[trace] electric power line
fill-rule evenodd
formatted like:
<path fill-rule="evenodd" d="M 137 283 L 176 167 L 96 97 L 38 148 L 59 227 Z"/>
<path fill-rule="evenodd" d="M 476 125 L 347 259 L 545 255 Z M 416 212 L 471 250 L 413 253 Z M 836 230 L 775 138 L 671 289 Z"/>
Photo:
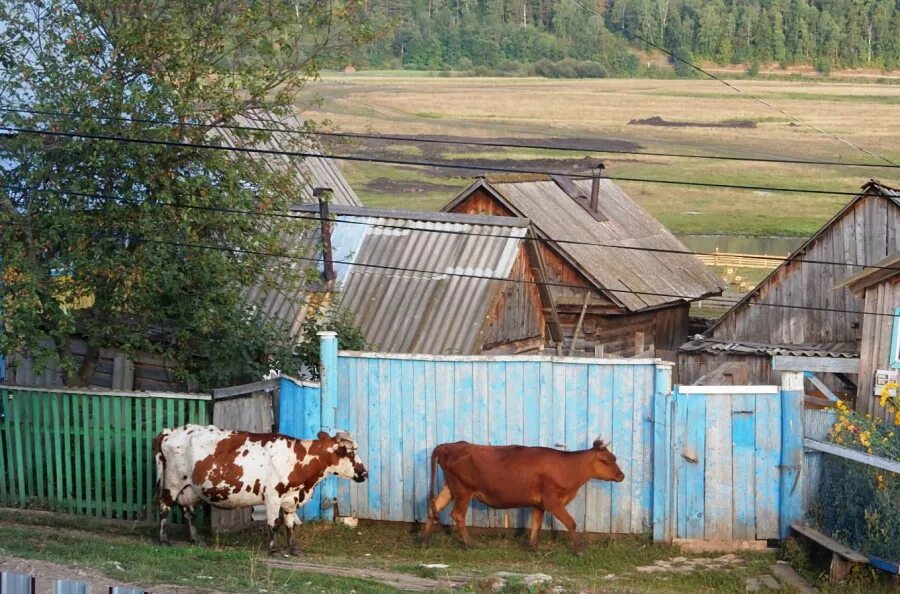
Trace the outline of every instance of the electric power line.
<path fill-rule="evenodd" d="M 206 211 L 263 218 L 280 218 L 321 222 L 325 220 L 337 222 L 335 218 L 325 219 L 320 216 L 279 211 L 269 212 L 260 212 L 252 210 L 190 204 L 153 200 L 148 202 L 152 205 L 183 209 Z M 528 239 L 545 243 L 565 244 L 643 252 L 696 256 L 711 256 L 722 255 L 715 252 L 702 252 L 687 250 L 638 246 L 629 246 L 579 240 L 536 236 Z M 140 200 L 99 193 L 93 193 L 62 189 L 40 188 L 28 188 L 7 184 L 0 184 L 0 188 L 22 191 L 40 192 L 116 201 L 123 201 L 139 206 L 145 202 Z M 791 260 L 800 263 L 891 270 L 900 270 L 900 267 L 884 266 L 825 260 L 805 259 L 764 255 L 745 254 L 741 256 L 748 259 L 785 262 Z M 423 228 L 416 231 L 451 235 L 481 237 L 489 237 L 499 239 L 517 239 L 517 236 L 471 231 L 464 231 L 449 229 L 431 229 Z M 362 225 L 387 229 L 410 230 L 406 226 L 346 219 L 338 221 L 342 224 Z M 363 217 L 368 216 L 364 212 L 356 214 L 337 213 L 337 216 L 354 217 Z"/>
<path fill-rule="evenodd" d="M 430 275 L 442 278 L 449 277 L 468 278 L 477 280 L 494 281 L 512 284 L 521 284 L 572 289 L 580 292 L 594 290 L 589 287 L 549 281 L 541 281 L 525 279 L 516 279 L 467 273 L 412 268 L 342 260 L 331 260 L 335 264 L 341 264 L 353 267 L 374 269 L 395 272 Z M 129 240 L 136 242 L 199 249 L 300 261 L 319 263 L 322 259 L 300 256 L 284 252 L 280 253 L 178 241 L 157 239 L 128 235 Z M 736 302 L 715 296 L 705 297 L 626 289 L 613 289 L 604 287 L 600 292 L 604 292 L 674 298 L 690 302 L 699 300 L 733 306 Z M 894 317 L 894 314 L 812 306 L 796 305 L 781 303 L 745 302 L 747 306 L 774 307 L 789 309 Z M 121 239 L 120 235 L 104 234 L 115 239 Z M 12 225 L 22 227 L 27 225 L 14 223 Z"/>
<path fill-rule="evenodd" d="M 344 155 L 311 151 L 289 151 L 248 147 L 241 147 L 182 142 L 141 138 L 135 138 L 78 132 L 69 132 L 0 126 L 0 131 L 50 136 L 131 143 L 205 150 L 217 150 L 253 154 L 259 154 L 306 158 L 323 158 L 348 161 L 442 168 L 469 171 L 483 171 L 495 173 L 504 173 L 542 175 L 550 176 L 555 175 L 581 179 L 593 179 L 593 175 L 530 169 L 522 169 L 471 164 L 447 163 L 398 159 L 390 159 L 357 155 Z M 777 187 L 690 181 L 614 176 L 604 176 L 608 180 L 726 189 L 736 189 L 754 191 L 800 193 L 817 195 L 856 196 L 858 192 L 831 190 Z"/>
<path fill-rule="evenodd" d="M 455 140 L 431 138 L 416 136 L 369 133 L 311 131 L 263 126 L 249 126 L 233 124 L 209 124 L 160 120 L 149 118 L 138 118 L 104 115 L 85 116 L 81 114 L 29 109 L 21 107 L 0 107 L 0 111 L 25 113 L 73 119 L 79 118 L 100 119 L 133 123 L 142 123 L 158 125 L 198 127 L 203 128 L 304 135 L 308 136 L 401 142 L 415 144 L 431 144 L 501 148 L 550 150 L 571 152 L 637 155 L 663 157 L 750 162 L 823 166 L 893 168 L 900 168 L 900 164 L 884 164 L 834 161 L 725 156 L 719 155 L 654 152 L 593 147 L 556 146 L 525 142 L 519 143 L 485 141 L 481 140 Z"/>

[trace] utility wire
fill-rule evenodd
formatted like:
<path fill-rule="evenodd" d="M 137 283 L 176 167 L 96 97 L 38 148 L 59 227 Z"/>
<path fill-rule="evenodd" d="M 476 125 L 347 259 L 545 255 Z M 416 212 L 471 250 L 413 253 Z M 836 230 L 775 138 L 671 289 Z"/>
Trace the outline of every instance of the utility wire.
<path fill-rule="evenodd" d="M 67 132 L 0 126 L 0 130 L 17 133 L 107 141 L 210 150 L 307 158 L 323 158 L 356 162 L 363 162 L 453 169 L 457 170 L 540 175 L 556 175 L 579 179 L 594 179 L 593 175 L 530 169 L 522 169 L 471 164 L 463 164 L 383 158 L 355 155 L 344 155 L 311 151 L 289 151 L 248 147 L 239 147 L 138 138 L 76 132 Z M 604 179 L 659 184 L 726 189 L 736 189 L 758 191 L 800 193 L 818 195 L 829 195 L 856 196 L 859 192 L 813 189 L 790 188 L 704 182 L 613 176 L 604 176 Z"/>
<path fill-rule="evenodd" d="M 84 192 L 62 189 L 24 187 L 7 184 L 0 184 L 0 188 L 11 190 L 68 195 L 111 201 L 125 202 L 139 206 L 145 203 L 155 206 L 204 211 L 263 218 L 280 218 L 298 220 L 338 222 L 336 218 L 325 219 L 320 216 L 280 211 L 265 212 L 216 206 L 207 206 L 155 200 L 144 201 L 106 194 Z M 536 236 L 528 239 L 551 244 L 563 244 L 626 250 L 631 251 L 696 256 L 716 256 L 722 253 L 637 246 L 630 246 L 570 239 Z M 884 266 L 835 261 L 748 254 L 741 256 L 745 259 L 784 262 L 792 260 L 799 263 L 891 270 L 900 270 L 900 267 Z M 340 223 L 399 230 L 410 230 L 407 226 L 357 220 L 369 216 L 364 212 L 358 213 L 335 213 L 335 216 L 348 217 L 340 219 Z M 481 237 L 489 237 L 497 239 L 518 239 L 518 236 L 504 235 L 473 231 L 464 231 L 449 229 L 423 228 L 416 231 L 451 235 Z"/>
<path fill-rule="evenodd" d="M 868 155 L 883 161 L 891 165 L 896 166 L 895 162 L 877 153 L 872 152 L 821 128 L 808 123 L 778 107 L 752 94 L 745 91 L 723 79 L 686 60 L 674 53 L 662 47 L 625 27 L 623 22 L 620 27 L 622 31 L 666 54 L 672 58 L 709 77 L 725 85 L 736 92 L 745 96 L 780 113 L 799 124 L 810 128 L 832 139 L 847 145 Z M 601 14 L 576 0 L 569 1 L 587 12 L 599 17 L 603 18 Z"/>
<path fill-rule="evenodd" d="M 335 264 L 342 264 L 347 266 L 413 274 L 433 275 L 437 277 L 449 277 L 468 278 L 477 280 L 496 281 L 513 284 L 525 284 L 539 286 L 565 288 L 580 291 L 594 290 L 590 287 L 549 281 L 509 278 L 458 272 L 451 272 L 367 263 L 343 260 L 331 260 Z M 300 261 L 319 263 L 322 259 L 300 256 L 284 252 L 271 252 L 230 247 L 151 238 L 129 235 L 129 239 L 136 242 L 199 249 Z M 738 302 L 714 296 L 705 297 L 626 289 L 615 289 L 603 287 L 600 292 L 663 297 L 692 301 L 704 301 L 733 306 Z M 778 303 L 744 302 L 748 306 L 775 307 L 790 309 L 894 317 L 894 314 Z M 119 235 L 106 233 L 106 236 L 121 240 Z M 26 227 L 25 223 L 12 223 L 11 226 Z"/>
<path fill-rule="evenodd" d="M 158 120 L 158 119 L 103 115 L 86 116 L 81 114 L 29 109 L 21 107 L 0 107 L 0 112 L 15 112 L 73 119 L 81 118 L 100 119 L 130 123 L 143 123 L 156 125 L 197 127 L 202 128 L 276 133 L 335 138 L 403 142 L 413 144 L 429 144 L 502 148 L 549 150 L 572 152 L 636 155 L 696 159 L 824 166 L 855 167 L 900 168 L 900 164 L 886 164 L 815 160 L 742 157 L 703 154 L 699 155 L 679 153 L 654 152 L 592 147 L 556 146 L 526 142 L 518 143 L 475 140 L 455 140 L 431 138 L 416 136 L 369 133 L 310 131 L 276 127 L 215 124 Z"/>

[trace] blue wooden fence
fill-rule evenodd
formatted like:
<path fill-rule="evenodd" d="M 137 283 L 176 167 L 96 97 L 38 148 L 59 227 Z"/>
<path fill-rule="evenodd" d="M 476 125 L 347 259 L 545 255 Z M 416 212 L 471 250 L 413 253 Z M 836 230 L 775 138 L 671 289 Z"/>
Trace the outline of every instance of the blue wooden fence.
<path fill-rule="evenodd" d="M 322 336 L 322 385 L 282 380 L 279 417 L 281 433 L 311 437 L 321 430 L 347 429 L 354 436 L 371 478 L 362 485 L 330 478 L 300 513 L 305 520 L 322 517 L 321 502 L 336 499 L 341 513 L 376 520 L 420 522 L 426 518 L 430 454 L 437 444 L 464 439 L 473 443 L 538 445 L 569 450 L 585 449 L 598 435 L 609 442 L 627 478 L 621 483 L 590 481 L 568 507 L 581 531 L 604 533 L 653 533 L 657 540 L 677 538 L 772 538 L 778 536 L 783 476 L 782 391 L 773 386 L 716 395 L 689 390 L 671 391 L 670 364 L 654 359 L 591 359 L 548 357 L 435 356 L 337 352 L 333 335 Z M 527 527 L 529 510 L 491 510 L 475 502 L 467 520 L 472 525 L 492 527 Z M 795 436 L 798 449 L 802 434 Z"/>

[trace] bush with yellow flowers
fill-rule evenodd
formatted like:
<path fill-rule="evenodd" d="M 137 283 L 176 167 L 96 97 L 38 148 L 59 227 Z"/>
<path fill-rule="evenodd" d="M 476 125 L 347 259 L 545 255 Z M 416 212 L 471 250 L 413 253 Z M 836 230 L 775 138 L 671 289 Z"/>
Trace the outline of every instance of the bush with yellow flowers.
<path fill-rule="evenodd" d="M 838 419 L 831 431 L 831 440 L 837 444 L 866 452 L 870 454 L 900 462 L 900 400 L 896 383 L 889 383 L 883 388 L 879 403 L 887 412 L 887 421 L 883 421 L 882 418 L 859 414 L 842 401 L 838 401 L 836 405 Z"/>
<path fill-rule="evenodd" d="M 822 474 L 812 507 L 809 511 L 810 519 L 822 532 L 856 550 L 893 562 L 900 562 L 900 474 L 832 455 L 824 455 L 822 459 Z M 888 410 L 887 421 L 856 413 L 842 401 L 837 404 L 837 421 L 831 431 L 831 440 L 838 445 L 863 451 L 882 458 L 900 461 L 900 400 L 897 395 L 896 384 L 886 386 L 879 403 Z"/>

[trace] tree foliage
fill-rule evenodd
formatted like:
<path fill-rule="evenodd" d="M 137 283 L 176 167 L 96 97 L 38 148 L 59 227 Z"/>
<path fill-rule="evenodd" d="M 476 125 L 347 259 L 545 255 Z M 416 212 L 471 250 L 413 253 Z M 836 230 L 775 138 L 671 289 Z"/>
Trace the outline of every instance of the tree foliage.
<path fill-rule="evenodd" d="M 197 148 L 18 133 L 0 139 L 0 303 L 2 310 L 0 353 L 22 353 L 40 362 L 55 359 L 62 363 L 69 384 L 87 384 L 101 348 L 157 355 L 171 362 L 181 381 L 202 388 L 255 378 L 272 367 L 292 365 L 291 343 L 285 328 L 259 318 L 245 302 L 244 289 L 264 279 L 300 274 L 293 262 L 259 254 L 280 250 L 279 235 L 298 231 L 283 219 L 234 215 L 221 209 L 251 210 L 263 214 L 288 208 L 300 196 L 302 181 L 247 154 Z M 11 0 L 0 5 L 0 92 L 5 106 L 24 106 L 39 113 L 0 111 L 0 127 L 82 133 L 191 144 L 217 144 L 221 138 L 211 126 L 231 124 L 249 113 L 283 115 L 299 89 L 325 65 L 341 62 L 369 33 L 356 0 L 181 0 L 162 2 L 155 0 Z M 269 132 L 239 132 L 240 143 L 252 144 L 268 140 Z M 72 356 L 71 336 L 84 338 L 89 350 L 84 359 Z M 300 135 L 279 141 L 289 150 L 307 149 Z"/>
<path fill-rule="evenodd" d="M 638 68 L 630 49 L 650 49 L 630 32 L 681 55 L 722 64 L 745 63 L 817 64 L 832 67 L 871 67 L 891 69 L 900 65 L 900 2 L 896 0 L 370 0 L 367 9 L 372 20 L 396 24 L 394 35 L 356 52 L 356 61 L 375 66 L 397 66 L 425 68 L 458 68 L 461 63 L 494 67 L 504 60 L 525 64 L 546 60 L 557 62 L 565 58 L 596 61 L 612 74 L 633 74 Z M 686 67 L 680 74 L 691 75 L 694 71 Z"/>

